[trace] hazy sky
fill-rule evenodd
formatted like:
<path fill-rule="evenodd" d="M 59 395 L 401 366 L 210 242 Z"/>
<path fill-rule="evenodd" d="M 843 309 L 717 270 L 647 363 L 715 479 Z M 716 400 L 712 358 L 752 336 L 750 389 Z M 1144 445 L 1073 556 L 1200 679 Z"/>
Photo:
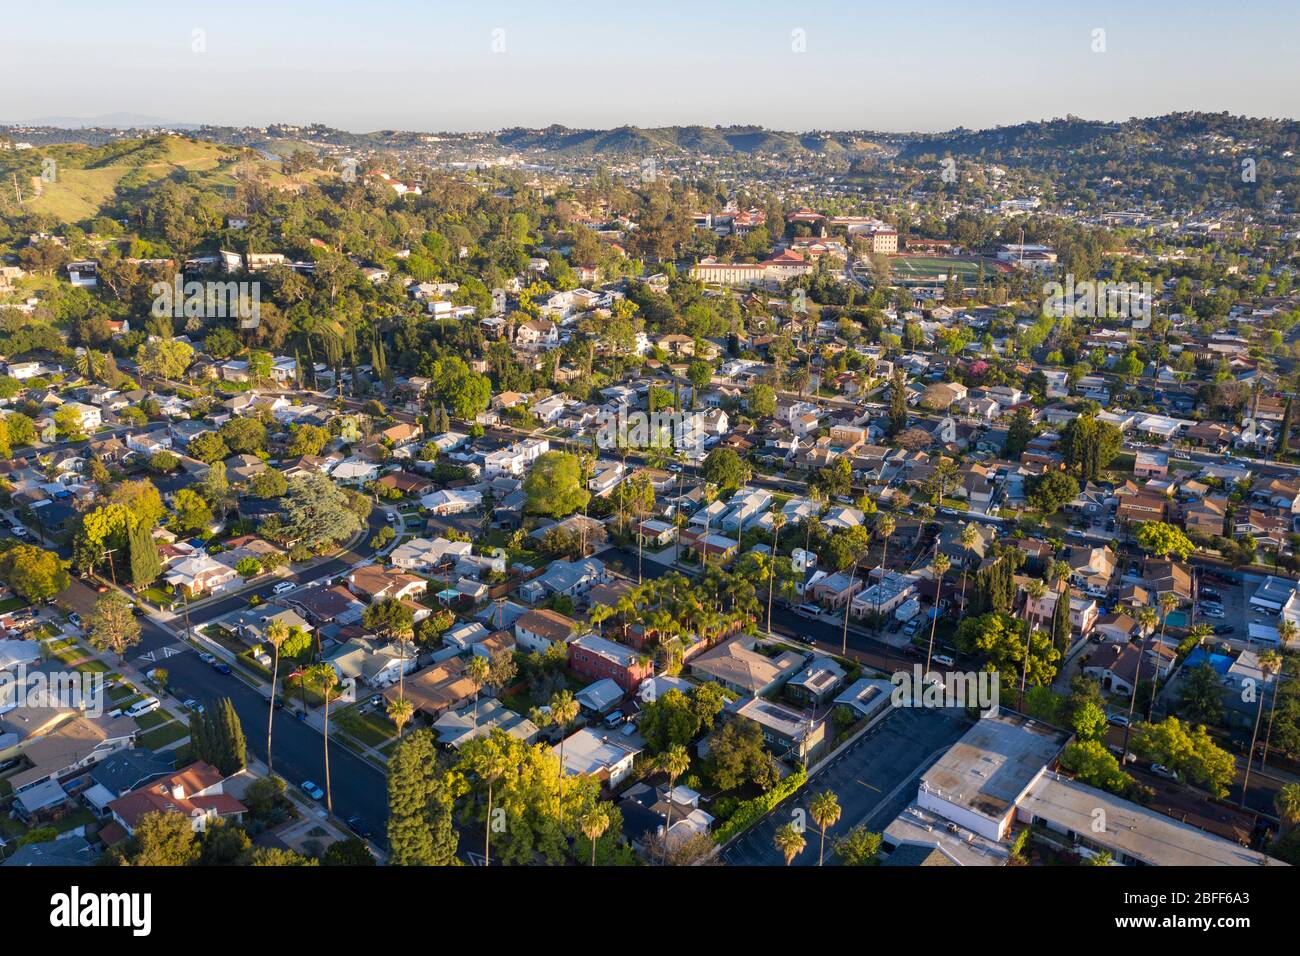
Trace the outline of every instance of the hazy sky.
<path fill-rule="evenodd" d="M 1300 116 L 1300 3 L 1265 0 L 1134 0 L 1095 2 L 948 0 L 831 2 L 559 0 L 553 3 L 447 2 L 440 0 L 319 0 L 307 4 L 272 0 L 44 0 L 29 4 L 9 0 L 0 29 L 0 121 L 129 113 L 176 121 L 235 125 L 319 122 L 348 129 L 485 130 L 556 123 L 580 127 L 687 124 L 759 124 L 782 129 L 936 130 L 1004 124 L 1074 114 L 1098 120 L 1194 109 L 1291 118 Z M 1094 52 L 1096 30 L 1104 30 L 1104 52 Z"/>

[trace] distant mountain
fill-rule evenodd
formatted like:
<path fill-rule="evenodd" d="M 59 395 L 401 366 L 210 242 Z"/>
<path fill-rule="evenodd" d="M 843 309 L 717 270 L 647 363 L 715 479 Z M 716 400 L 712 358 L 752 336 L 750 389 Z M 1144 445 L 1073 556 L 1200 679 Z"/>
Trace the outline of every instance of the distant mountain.
<path fill-rule="evenodd" d="M 504 148 L 520 150 L 539 150 L 569 156 L 620 155 L 646 155 L 659 152 L 719 155 L 738 154 L 804 154 L 842 151 L 847 148 L 861 148 L 856 133 L 800 133 L 772 130 L 756 126 L 708 127 L 698 126 L 681 126 L 650 128 L 626 126 L 608 130 L 573 129 L 561 126 L 551 126 L 540 129 L 509 128 L 495 134 L 496 141 Z"/>
<path fill-rule="evenodd" d="M 36 118 L 13 122 L 5 125 L 40 127 L 52 127 L 64 129 L 112 129 L 119 130 L 163 128 L 192 130 L 199 128 L 198 124 L 177 122 L 135 113 L 117 112 L 88 117 L 69 117 L 57 116 Z"/>

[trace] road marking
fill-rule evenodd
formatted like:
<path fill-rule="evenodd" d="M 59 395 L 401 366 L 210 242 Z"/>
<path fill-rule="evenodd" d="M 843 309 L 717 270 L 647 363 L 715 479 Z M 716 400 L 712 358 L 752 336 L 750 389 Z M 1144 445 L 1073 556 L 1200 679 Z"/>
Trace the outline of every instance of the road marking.
<path fill-rule="evenodd" d="M 861 780 L 855 780 L 860 785 L 878 793 L 881 792 L 880 788 L 876 787 L 872 785 L 868 784 Z"/>
<path fill-rule="evenodd" d="M 145 660 L 151 662 L 155 662 L 154 652 L 150 651 L 152 652 L 147 652 L 140 657 L 141 660 Z"/>

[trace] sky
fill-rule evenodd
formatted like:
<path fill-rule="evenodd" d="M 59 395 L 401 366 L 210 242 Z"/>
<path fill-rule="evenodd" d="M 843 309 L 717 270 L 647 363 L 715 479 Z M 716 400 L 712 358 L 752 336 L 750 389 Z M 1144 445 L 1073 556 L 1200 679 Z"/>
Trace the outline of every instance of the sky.
<path fill-rule="evenodd" d="M 786 130 L 857 129 L 898 132 L 978 128 L 1072 115 L 1109 121 L 1190 109 L 1292 119 L 1300 116 L 1300 5 L 1292 0 L 1094 0 L 1090 2 L 955 0 L 837 2 L 556 0 L 550 3 L 423 0 L 203 0 L 45 0 L 30 4 L 10 0 L 0 28 L 0 122 L 122 114 L 168 121 L 236 125 L 316 122 L 358 132 L 382 129 L 461 131 L 558 124 L 574 127 L 755 124 Z"/>

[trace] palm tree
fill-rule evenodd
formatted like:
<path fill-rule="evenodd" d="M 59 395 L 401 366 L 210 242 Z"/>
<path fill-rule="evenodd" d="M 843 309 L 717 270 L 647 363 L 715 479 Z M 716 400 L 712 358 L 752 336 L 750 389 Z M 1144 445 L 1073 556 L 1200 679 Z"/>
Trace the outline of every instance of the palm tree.
<path fill-rule="evenodd" d="M 1259 665 L 1262 677 L 1256 716 L 1254 722 L 1250 746 L 1247 753 L 1240 806 L 1245 809 L 1250 775 L 1254 758 L 1255 746 L 1267 688 L 1269 675 L 1281 669 L 1282 659 L 1278 652 L 1270 650 L 1259 654 Z M 1274 697 L 1278 691 L 1275 685 Z"/>
<path fill-rule="evenodd" d="M 412 718 L 414 714 L 414 707 L 411 701 L 403 696 L 399 696 L 390 702 L 387 709 L 387 715 L 397 727 L 400 740 L 402 736 L 404 727 Z"/>
<path fill-rule="evenodd" d="M 851 558 L 845 567 L 839 569 L 840 573 L 848 572 L 848 583 L 846 587 L 846 595 L 842 639 L 842 656 L 847 656 L 847 635 L 850 609 L 853 602 L 853 585 L 856 577 L 858 558 Z"/>
<path fill-rule="evenodd" d="M 940 596 L 944 577 L 951 564 L 950 559 L 944 553 L 939 553 L 934 556 L 931 566 L 935 576 L 935 600 L 932 612 L 932 625 L 927 654 L 925 673 L 929 673 L 937 623 Z"/>
<path fill-rule="evenodd" d="M 559 756 L 560 760 L 558 785 L 559 807 L 558 814 L 560 827 L 562 832 L 564 809 L 563 801 L 564 755 L 564 744 L 568 729 L 579 714 L 579 705 L 571 692 L 566 689 L 557 692 L 551 698 L 549 704 L 550 709 L 549 720 L 560 728 L 561 735 Z"/>
<path fill-rule="evenodd" d="M 1300 784 L 1294 783 L 1287 783 L 1280 788 L 1275 796 L 1274 805 L 1279 817 L 1283 835 L 1300 823 Z"/>
<path fill-rule="evenodd" d="M 841 814 L 841 809 L 833 791 L 827 790 L 814 797 L 810 803 L 809 808 L 810 814 L 820 829 L 819 866 L 824 865 L 824 854 L 826 830 L 837 822 Z"/>
<path fill-rule="evenodd" d="M 664 864 L 667 865 L 668 845 L 668 833 L 672 825 L 671 818 L 673 806 L 672 795 L 676 779 L 689 768 L 690 760 L 688 753 L 682 745 L 676 743 L 660 755 L 656 762 L 657 767 L 667 775 L 669 783 L 669 790 L 667 800 L 666 822 L 664 834 Z"/>
<path fill-rule="evenodd" d="M 490 664 L 487 658 L 482 655 L 474 654 L 466 665 L 465 672 L 466 677 L 475 685 L 475 721 L 477 724 L 477 705 L 480 692 L 490 673 Z"/>
<path fill-rule="evenodd" d="M 1046 584 L 1042 580 L 1034 579 L 1026 587 L 1027 596 L 1026 611 L 1032 605 L 1034 609 L 1033 624 L 1027 635 L 1024 661 L 1022 669 L 1022 679 L 1020 683 L 1017 709 L 1023 712 L 1023 700 L 1030 656 L 1032 633 L 1037 630 L 1041 624 L 1041 602 L 1048 592 Z"/>
<path fill-rule="evenodd" d="M 770 635 L 772 628 L 771 621 L 775 571 L 778 549 L 779 532 L 786 522 L 786 518 L 783 512 L 777 508 L 772 511 L 772 519 L 773 531 L 771 560 L 769 566 L 769 590 L 767 606 L 767 630 Z"/>
<path fill-rule="evenodd" d="M 877 589 L 876 615 L 878 620 L 880 615 L 880 603 L 886 570 L 888 542 L 894 532 L 896 525 L 894 518 L 887 514 L 881 514 L 876 521 L 876 532 L 883 538 L 883 547 L 881 563 L 881 574 Z"/>
<path fill-rule="evenodd" d="M 1275 686 L 1270 707 L 1270 714 L 1261 759 L 1261 768 L 1265 767 L 1271 738 L 1271 732 L 1278 698 L 1280 694 L 1282 681 L 1285 677 L 1285 658 L 1283 658 L 1278 673 L 1278 679 Z M 1288 647 L 1300 630 L 1294 622 L 1288 619 L 1283 619 L 1278 628 L 1282 647 Z"/>
<path fill-rule="evenodd" d="M 506 772 L 506 766 L 502 755 L 494 746 L 486 748 L 480 752 L 475 762 L 475 767 L 481 779 L 488 784 L 487 816 L 485 820 L 484 867 L 490 866 L 490 837 L 493 826 L 493 803 L 495 782 Z"/>
<path fill-rule="evenodd" d="M 1160 614 L 1160 640 L 1162 644 L 1166 632 L 1168 616 L 1178 607 L 1179 601 L 1176 595 L 1171 592 L 1166 592 L 1158 598 Z M 1152 720 L 1155 696 L 1156 696 L 1154 687 L 1148 703 L 1147 718 L 1148 722 Z M 1157 679 L 1161 676 L 1157 672 Z"/>
<path fill-rule="evenodd" d="M 602 804 L 598 804 L 585 813 L 581 822 L 581 829 L 591 842 L 592 846 L 591 866 L 596 867 L 596 851 L 597 841 L 606 830 L 611 822 L 608 811 Z"/>
<path fill-rule="evenodd" d="M 599 633 L 603 636 L 603 623 L 614 614 L 614 609 L 608 605 L 596 604 L 590 608 L 588 615 L 589 623 L 598 628 Z"/>
<path fill-rule="evenodd" d="M 274 650 L 273 661 L 273 674 L 268 712 L 267 751 L 267 761 L 268 777 L 273 774 L 273 753 L 272 749 L 273 719 L 275 707 L 278 678 L 278 670 L 281 648 L 288 638 L 290 634 L 289 626 L 282 621 L 274 620 L 267 627 L 265 637 L 267 643 L 271 644 Z"/>
<path fill-rule="evenodd" d="M 960 606 L 960 614 L 964 619 L 965 613 L 965 596 L 969 558 L 969 554 L 973 551 L 980 535 L 972 523 L 968 523 L 959 534 L 959 541 L 967 555 L 967 559 L 963 562 L 962 583 Z"/>
<path fill-rule="evenodd" d="M 312 668 L 314 680 L 321 688 L 324 700 L 324 756 L 326 803 L 328 812 L 333 815 L 331 780 L 329 756 L 329 728 L 330 700 L 338 681 L 338 676 L 331 664 L 323 663 Z"/>
<path fill-rule="evenodd" d="M 1128 750 L 1128 745 L 1136 703 L 1136 699 L 1143 661 L 1145 636 L 1154 626 L 1156 622 L 1156 611 L 1152 608 L 1147 606 L 1140 609 L 1137 616 L 1142 636 L 1138 642 L 1139 652 L 1133 682 L 1130 704 L 1121 752 L 1121 760 L 1127 758 Z"/>
<path fill-rule="evenodd" d="M 806 846 L 805 838 L 799 828 L 793 823 L 787 823 L 776 831 L 775 838 L 775 844 L 784 856 L 786 865 L 791 865 L 793 860 Z"/>
<path fill-rule="evenodd" d="M 712 503 L 717 499 L 718 491 L 717 486 L 712 483 L 706 482 L 702 487 L 702 499 L 705 510 L 705 532 L 704 545 L 701 555 L 701 571 L 708 567 L 708 540 L 710 533 L 710 524 L 711 516 L 708 510 Z"/>

